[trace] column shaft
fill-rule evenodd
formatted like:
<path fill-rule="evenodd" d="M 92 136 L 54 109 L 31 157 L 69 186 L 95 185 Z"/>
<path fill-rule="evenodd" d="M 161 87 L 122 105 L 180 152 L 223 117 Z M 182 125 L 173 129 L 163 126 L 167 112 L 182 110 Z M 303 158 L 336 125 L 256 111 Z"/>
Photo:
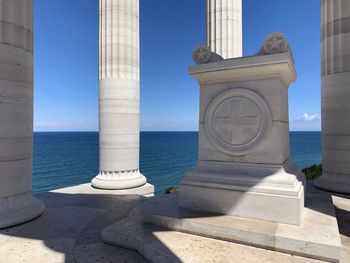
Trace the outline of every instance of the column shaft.
<path fill-rule="evenodd" d="M 212 49 L 210 50 L 220 55 L 225 59 L 229 58 L 240 57 L 242 56 L 242 0 L 207 0 L 207 45 Z"/>
<path fill-rule="evenodd" d="M 91 182 L 94 187 L 106 189 L 125 189 L 137 187 L 146 184 L 146 179 L 139 171 L 140 98 L 140 76 L 139 41 L 139 0 L 99 0 L 99 9 L 99 86 L 100 150 L 100 174 Z"/>
<path fill-rule="evenodd" d="M 30 220 L 41 214 L 44 210 L 44 204 L 36 198 L 32 196 L 32 168 L 33 134 L 33 34 L 32 11 L 32 0 L 2 0 L 0 3 L 0 181 L 0 228 L 11 226 Z"/>
<path fill-rule="evenodd" d="M 318 187 L 335 192 L 350 193 L 350 124 L 350 17 L 350 2 L 347 0 L 321 0 L 322 9 L 321 14 L 322 20 L 321 25 L 322 67 L 322 137 L 323 175 L 315 183 Z"/>

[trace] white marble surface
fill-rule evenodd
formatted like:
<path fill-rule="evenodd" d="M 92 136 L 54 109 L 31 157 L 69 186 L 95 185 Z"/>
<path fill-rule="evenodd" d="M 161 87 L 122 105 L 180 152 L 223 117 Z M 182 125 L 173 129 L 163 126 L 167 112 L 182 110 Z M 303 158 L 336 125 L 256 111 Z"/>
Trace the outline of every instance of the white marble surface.
<path fill-rule="evenodd" d="M 6 227 L 24 222 L 34 218 L 41 214 L 44 210 L 44 203 L 31 195 L 32 187 L 33 113 L 33 36 L 32 5 L 32 0 L 15 1 L 8 0 L 0 1 L 0 120 L 0 228 Z"/>
<path fill-rule="evenodd" d="M 322 33 L 321 41 L 322 51 L 322 152 L 323 176 L 315 181 L 316 186 L 331 191 L 345 193 L 350 193 L 350 170 L 349 166 L 350 156 L 350 125 L 350 104 L 349 106 L 350 95 L 350 2 L 346 0 L 324 0 L 322 3 L 322 9 L 321 13 L 322 21 L 321 25 Z"/>
<path fill-rule="evenodd" d="M 207 0 L 207 44 L 212 51 L 220 55 L 225 59 L 229 58 L 240 57 L 242 56 L 242 0 L 222 0 L 218 1 L 214 0 Z"/>
<path fill-rule="evenodd" d="M 187 173 L 185 179 L 181 182 L 179 206 L 196 210 L 236 216 L 253 219 L 296 225 L 302 224 L 302 217 L 304 209 L 304 194 L 303 175 L 298 168 L 286 166 L 265 167 L 262 165 L 244 165 L 235 163 L 226 165 L 217 162 L 215 163 L 198 163 L 196 167 Z"/>
<path fill-rule="evenodd" d="M 270 35 L 265 41 L 275 48 L 272 55 L 266 55 L 260 54 L 256 56 L 230 59 L 219 62 L 202 64 L 190 67 L 190 74 L 199 81 L 200 87 L 199 146 L 198 162 L 196 167 L 188 172 L 182 181 L 180 187 L 179 206 L 202 211 L 213 212 L 269 221 L 298 225 L 301 223 L 304 201 L 304 176 L 301 172 L 290 160 L 288 105 L 288 87 L 296 78 L 294 63 L 287 40 L 283 38 L 271 38 L 275 33 Z"/>
<path fill-rule="evenodd" d="M 139 170 L 139 158 L 140 108 L 140 69 L 139 24 L 139 0 L 123 0 L 107 1 L 99 0 L 99 7 L 99 125 L 100 159 L 100 172 L 92 181 L 92 186 L 102 189 L 119 190 L 135 188 L 146 184 L 146 179 Z"/>
<path fill-rule="evenodd" d="M 295 226 L 247 219 L 236 217 L 213 214 L 176 208 L 177 194 L 155 198 L 145 202 L 134 209 L 127 218 L 103 230 L 103 237 L 106 242 L 119 246 L 136 250 L 150 262 L 303 262 L 347 262 L 349 258 L 349 231 L 348 216 L 350 209 L 350 201 L 349 196 L 333 196 L 333 200 L 336 206 L 336 214 L 332 201 L 332 197 L 329 193 L 320 191 L 311 185 L 308 189 L 306 211 L 301 226 Z"/>
<path fill-rule="evenodd" d="M 92 189 L 90 184 L 81 184 L 81 185 L 64 188 L 51 191 L 53 193 L 74 194 L 89 194 L 93 193 L 95 195 L 111 195 L 115 196 L 117 195 L 121 196 L 128 195 L 137 195 L 145 197 L 153 197 L 154 195 L 154 186 L 150 184 L 146 183 L 145 185 L 138 187 L 129 189 L 119 190 L 120 189 L 115 190 L 97 189 L 93 188 Z"/>
<path fill-rule="evenodd" d="M 174 208 L 178 200 L 177 193 L 169 197 L 160 197 L 143 204 L 141 206 L 143 222 L 173 230 L 216 239 L 241 243 L 256 247 L 260 247 L 276 251 L 299 255 L 310 258 L 322 259 L 328 261 L 336 262 L 340 259 L 341 251 L 341 242 L 332 197 L 329 193 L 320 191 L 310 185 L 306 197 L 307 201 L 304 215 L 300 226 L 295 226 L 257 220 L 253 220 L 239 217 L 198 212 L 179 208 Z M 288 215 L 293 215 L 293 211 L 288 211 L 284 212 Z"/>
<path fill-rule="evenodd" d="M 124 219 L 130 211 L 146 198 L 139 195 L 150 191 L 145 186 L 137 189 L 132 189 L 133 192 L 123 191 L 111 191 L 95 189 L 87 184 L 56 190 L 36 196 L 45 203 L 47 209 L 42 216 L 28 223 L 11 228 L 0 230 L 0 262 L 13 263 L 38 263 L 42 262 L 63 263 L 94 263 L 98 262 L 103 263 L 119 263 L 123 262 L 138 263 L 146 263 L 146 260 L 136 253 L 136 252 L 114 247 L 103 243 L 101 239 L 101 230 L 114 222 Z"/>
<path fill-rule="evenodd" d="M 135 195 L 121 195 L 109 194 L 114 191 L 99 190 L 92 188 L 87 185 L 80 185 L 37 195 L 46 204 L 47 209 L 44 215 L 31 222 L 15 227 L 0 231 L 0 262 L 13 263 L 37 263 L 44 262 L 69 263 L 77 262 L 88 263 L 92 262 L 109 263 L 130 262 L 128 263 L 161 262 L 165 258 L 175 263 L 177 258 L 185 262 L 228 262 L 243 262 L 254 263 L 261 262 L 316 263 L 321 261 L 292 256 L 287 253 L 281 253 L 255 247 L 211 239 L 159 228 L 140 228 L 139 219 L 133 214 L 131 223 L 123 222 L 124 232 L 113 237 L 122 240 L 125 234 L 128 234 L 129 245 L 138 245 L 131 250 L 113 246 L 103 243 L 101 237 L 101 230 L 114 223 L 125 219 L 131 211 L 146 199 Z M 349 226 L 350 196 L 337 196 L 333 195 L 341 238 L 343 242 L 341 263 L 350 262 L 350 230 Z M 252 230 L 266 234 L 271 233 L 271 228 L 262 229 L 260 225 L 253 223 L 250 228 L 247 224 L 247 231 Z M 194 221 L 212 222 L 214 218 L 201 219 L 197 217 Z M 322 206 L 316 207 L 314 211 L 322 211 Z M 132 238 L 134 234 L 138 234 L 138 241 Z M 309 223 L 317 224 L 320 220 L 316 220 Z M 167 207 L 168 211 L 174 212 L 171 207 Z M 140 249 L 140 255 L 133 249 Z M 324 219 L 325 213 L 319 217 Z M 240 229 L 245 225 L 239 224 Z M 140 256 L 144 255 L 147 259 Z"/>

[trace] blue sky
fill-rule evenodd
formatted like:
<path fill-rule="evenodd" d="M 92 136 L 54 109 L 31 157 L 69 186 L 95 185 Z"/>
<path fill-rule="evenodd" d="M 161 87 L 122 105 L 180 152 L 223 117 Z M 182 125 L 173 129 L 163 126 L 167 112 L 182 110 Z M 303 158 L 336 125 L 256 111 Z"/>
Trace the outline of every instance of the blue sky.
<path fill-rule="evenodd" d="M 35 45 L 35 100 L 34 129 L 38 131 L 98 131 L 98 0 L 36 0 L 34 5 Z M 205 0 L 140 0 L 141 25 L 141 129 L 146 131 L 155 130 L 173 131 L 184 130 L 198 130 L 199 91 L 197 82 L 188 75 L 188 67 L 193 63 L 191 58 L 192 50 L 199 44 L 205 42 Z M 280 31 L 285 33 L 293 50 L 298 74 L 298 80 L 290 86 L 289 99 L 290 130 L 320 130 L 320 0 L 291 0 L 287 1 L 273 0 L 243 0 L 243 37 L 244 55 L 252 55 L 258 51 L 266 35 L 273 31 Z"/>

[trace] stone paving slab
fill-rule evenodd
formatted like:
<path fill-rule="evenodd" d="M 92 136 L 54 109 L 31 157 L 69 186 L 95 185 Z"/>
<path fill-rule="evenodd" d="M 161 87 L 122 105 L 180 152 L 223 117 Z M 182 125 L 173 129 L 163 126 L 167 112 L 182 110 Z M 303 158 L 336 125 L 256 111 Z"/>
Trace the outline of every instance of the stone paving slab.
<path fill-rule="evenodd" d="M 57 263 L 69 263 L 73 262 L 90 263 L 123 263 L 145 263 L 145 259 L 136 252 L 106 244 L 101 239 L 101 233 L 102 229 L 109 225 L 126 217 L 133 208 L 145 200 L 145 198 L 137 195 L 136 190 L 133 195 L 122 193 L 110 192 L 89 187 L 89 184 L 66 188 L 38 195 L 38 196 L 45 204 L 47 209 L 42 216 L 28 223 L 11 228 L 0 230 L 0 263 L 38 263 L 42 262 Z"/>

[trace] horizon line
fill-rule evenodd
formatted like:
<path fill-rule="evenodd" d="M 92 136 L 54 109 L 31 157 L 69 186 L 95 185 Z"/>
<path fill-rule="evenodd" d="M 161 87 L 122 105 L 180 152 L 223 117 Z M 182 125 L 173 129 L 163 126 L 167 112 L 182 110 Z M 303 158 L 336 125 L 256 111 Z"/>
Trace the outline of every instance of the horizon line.
<path fill-rule="evenodd" d="M 65 133 L 74 132 L 78 132 L 83 133 L 81 132 L 92 133 L 97 133 L 100 131 L 87 131 L 81 130 L 83 131 L 75 130 L 71 130 L 73 131 L 67 130 L 68 131 L 63 131 L 57 130 L 59 131 L 33 131 L 33 133 L 51 133 Z M 200 132 L 197 130 L 182 130 L 184 131 L 178 130 L 171 131 L 169 130 L 154 130 L 146 131 L 142 130 L 139 132 Z M 321 132 L 321 130 L 289 130 L 289 132 Z"/>

